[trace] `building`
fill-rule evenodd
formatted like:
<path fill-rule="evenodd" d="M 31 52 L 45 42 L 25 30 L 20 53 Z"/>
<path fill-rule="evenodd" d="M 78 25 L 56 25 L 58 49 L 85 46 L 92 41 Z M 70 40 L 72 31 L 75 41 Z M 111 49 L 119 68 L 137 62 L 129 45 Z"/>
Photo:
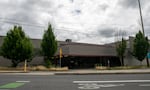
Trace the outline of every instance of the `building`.
<path fill-rule="evenodd" d="M 120 66 L 121 64 L 119 59 L 117 56 L 116 50 L 115 47 L 115 43 L 113 43 L 102 45 L 91 44 L 83 43 L 79 43 L 73 42 L 69 39 L 65 40 L 67 41 L 58 41 L 58 49 L 56 53 L 54 58 L 54 62 L 52 62 L 56 65 L 60 65 L 59 50 L 61 47 L 62 51 L 61 66 L 67 66 L 70 68 L 94 68 L 96 64 L 98 64 L 104 66 Z M 126 66 L 137 65 L 141 65 L 141 63 L 132 56 L 130 53 L 132 49 L 132 45 L 133 41 L 134 38 L 130 37 L 128 41 L 127 39 L 127 48 L 125 57 L 124 62 Z M 44 64 L 43 60 L 43 56 L 39 55 L 36 55 L 33 59 L 29 64 L 30 65 L 39 65 Z M 31 39 L 32 44 L 33 42 L 34 50 L 38 51 L 40 48 L 41 40 L 39 39 Z M 0 56 L 0 66 L 10 66 L 11 64 L 10 60 L 8 60 Z M 2 45 L 3 39 L 4 37 L 1 36 L 0 39 L 0 45 Z M 146 60 L 145 59 L 142 63 L 144 65 L 146 64 Z"/>
<path fill-rule="evenodd" d="M 146 59 L 145 59 L 141 62 L 135 58 L 132 54 L 133 48 L 134 37 L 129 36 L 129 39 L 125 41 L 127 41 L 127 46 L 124 59 L 124 65 L 126 66 L 130 66 L 143 65 L 147 65 Z M 113 42 L 115 43 L 106 44 L 113 47 L 115 47 L 115 46 L 117 42 Z M 149 42 L 150 44 L 150 39 Z M 150 52 L 150 51 L 149 50 L 149 52 Z M 150 60 L 149 61 L 150 63 Z"/>
<path fill-rule="evenodd" d="M 91 68 L 95 66 L 97 64 L 104 66 L 120 66 L 120 62 L 118 57 L 116 56 L 116 52 L 114 47 L 105 45 L 86 44 L 84 43 L 77 43 L 69 41 L 68 43 L 68 41 L 64 42 L 60 41 L 62 42 L 59 42 L 59 48 L 62 48 L 63 55 L 62 62 L 62 66 L 68 66 L 70 68 Z M 58 53 L 55 55 L 59 55 Z"/>

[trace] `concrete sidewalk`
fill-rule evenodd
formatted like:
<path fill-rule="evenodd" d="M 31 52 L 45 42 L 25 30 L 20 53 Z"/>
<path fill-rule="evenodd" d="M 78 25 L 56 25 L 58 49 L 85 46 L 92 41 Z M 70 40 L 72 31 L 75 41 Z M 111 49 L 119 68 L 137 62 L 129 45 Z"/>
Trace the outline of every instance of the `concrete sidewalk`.
<path fill-rule="evenodd" d="M 55 75 L 91 75 L 94 74 L 92 75 L 105 74 L 150 74 L 150 69 L 137 69 L 123 70 L 96 70 L 92 69 L 94 70 L 72 70 L 65 72 L 55 72 Z"/>
<path fill-rule="evenodd" d="M 61 71 L 30 71 L 26 72 L 20 71 L 0 71 L 0 75 L 6 74 L 9 75 L 93 75 L 108 74 L 150 74 L 150 69 L 136 69 L 122 70 L 102 70 L 88 69 L 81 70 L 79 69 L 80 70 L 75 70 Z"/>

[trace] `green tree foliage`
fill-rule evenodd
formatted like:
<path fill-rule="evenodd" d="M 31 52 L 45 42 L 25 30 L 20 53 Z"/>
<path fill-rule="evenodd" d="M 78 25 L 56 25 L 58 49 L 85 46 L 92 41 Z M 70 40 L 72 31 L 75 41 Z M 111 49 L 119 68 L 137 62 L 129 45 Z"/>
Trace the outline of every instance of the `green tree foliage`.
<path fill-rule="evenodd" d="M 148 38 L 143 35 L 141 31 L 139 31 L 136 35 L 136 36 L 134 40 L 133 50 L 133 54 L 139 61 L 143 61 L 145 57 L 146 57 L 148 52 L 149 46 Z"/>
<path fill-rule="evenodd" d="M 52 61 L 52 58 L 57 50 L 57 42 L 54 35 L 51 25 L 49 23 L 47 31 L 44 32 L 46 33 L 44 33 L 41 45 L 42 50 L 44 57 L 44 59 L 46 67 L 49 67 Z"/>
<path fill-rule="evenodd" d="M 116 48 L 117 54 L 121 61 L 121 65 L 124 66 L 124 54 L 126 50 L 126 39 L 125 41 L 122 37 L 122 41 L 121 41 L 117 43 Z"/>
<path fill-rule="evenodd" d="M 28 39 L 23 31 L 21 26 L 14 26 L 14 28 L 7 32 L 7 36 L 4 39 L 4 41 L 1 47 L 1 52 L 2 56 L 11 60 L 12 62 L 12 66 L 15 67 L 21 62 L 22 62 L 26 61 L 24 60 L 31 61 L 32 57 L 33 48 L 32 44 L 29 39 L 29 37 Z"/>

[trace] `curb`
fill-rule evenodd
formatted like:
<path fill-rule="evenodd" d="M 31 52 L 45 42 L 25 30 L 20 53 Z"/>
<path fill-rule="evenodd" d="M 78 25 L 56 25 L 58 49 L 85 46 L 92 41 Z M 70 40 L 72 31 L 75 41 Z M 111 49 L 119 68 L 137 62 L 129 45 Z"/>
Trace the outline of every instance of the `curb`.
<path fill-rule="evenodd" d="M 150 72 L 131 72 L 133 73 L 127 72 L 116 72 L 112 73 L 54 73 L 54 75 L 106 75 L 119 74 L 150 74 Z"/>
<path fill-rule="evenodd" d="M 27 71 L 28 72 L 20 71 L 0 71 L 0 73 L 30 73 Z"/>
<path fill-rule="evenodd" d="M 90 70 L 91 71 L 85 70 L 81 70 L 83 71 L 78 70 L 76 71 L 58 71 L 60 72 L 54 71 L 50 72 L 44 71 L 35 71 L 37 72 L 31 71 L 26 71 L 28 72 L 20 71 L 0 71 L 1 76 L 2 75 L 6 74 L 7 75 L 106 75 L 107 73 L 107 75 L 111 74 L 109 75 L 114 74 L 150 74 L 150 70 L 115 70 L 111 71 L 111 70 L 98 71 Z"/>

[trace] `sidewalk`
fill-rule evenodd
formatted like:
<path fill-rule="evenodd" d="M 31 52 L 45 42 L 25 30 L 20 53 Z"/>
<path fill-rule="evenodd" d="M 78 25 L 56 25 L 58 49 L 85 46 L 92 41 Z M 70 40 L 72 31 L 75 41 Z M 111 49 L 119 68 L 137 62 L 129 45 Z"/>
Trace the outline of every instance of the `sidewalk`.
<path fill-rule="evenodd" d="M 31 71 L 27 72 L 19 71 L 0 71 L 0 75 L 4 74 L 7 75 L 5 74 L 12 75 L 93 75 L 108 74 L 150 74 L 150 69 L 137 69 L 123 70 L 101 70 L 89 69 L 86 69 L 82 70 L 75 70 L 61 71 Z"/>
<path fill-rule="evenodd" d="M 65 72 L 55 72 L 55 75 L 92 75 L 107 74 L 150 74 L 150 69 L 137 69 L 123 70 L 93 70 L 95 69 L 91 70 L 93 69 L 89 70 L 88 69 L 86 70 L 72 70 Z"/>

